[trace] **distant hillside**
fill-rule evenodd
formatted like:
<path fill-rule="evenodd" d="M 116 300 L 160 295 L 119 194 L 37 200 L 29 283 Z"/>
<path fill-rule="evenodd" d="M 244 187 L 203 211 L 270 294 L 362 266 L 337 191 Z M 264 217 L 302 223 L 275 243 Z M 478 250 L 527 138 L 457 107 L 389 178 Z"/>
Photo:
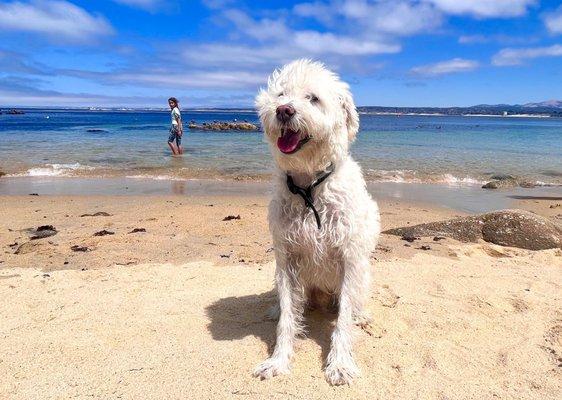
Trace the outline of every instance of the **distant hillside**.
<path fill-rule="evenodd" d="M 545 101 L 538 103 L 528 103 L 523 105 L 523 107 L 528 108 L 557 108 L 562 109 L 562 101 L 558 100 L 547 100 L 549 101 Z"/>
<path fill-rule="evenodd" d="M 358 107 L 359 111 L 364 113 L 417 114 L 431 114 L 454 115 L 503 115 L 507 112 L 507 115 L 518 115 L 525 114 L 537 116 L 542 115 L 554 117 L 562 117 L 562 101 L 556 100 L 551 100 L 539 103 L 529 103 L 521 105 L 514 105 L 504 104 L 490 105 L 484 104 L 467 107 L 395 107 L 373 106 L 366 106 Z"/>

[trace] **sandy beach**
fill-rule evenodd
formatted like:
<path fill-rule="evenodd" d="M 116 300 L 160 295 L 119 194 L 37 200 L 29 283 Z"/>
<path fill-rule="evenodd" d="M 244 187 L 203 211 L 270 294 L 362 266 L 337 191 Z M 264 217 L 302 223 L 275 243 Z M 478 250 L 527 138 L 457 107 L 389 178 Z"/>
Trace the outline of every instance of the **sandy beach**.
<path fill-rule="evenodd" d="M 333 388 L 326 383 L 322 370 L 334 316 L 315 311 L 307 315 L 308 336 L 299 341 L 291 375 L 263 382 L 251 377 L 253 367 L 267 356 L 274 342 L 275 322 L 266 319 L 266 311 L 276 298 L 272 290 L 274 262 L 266 221 L 268 196 L 253 195 L 191 196 L 165 195 L 94 196 L 0 195 L 0 246 L 3 250 L 0 259 L 0 333 L 3 344 L 0 354 L 0 399 L 121 398 L 219 399 L 228 398 L 283 399 L 287 398 L 460 399 L 558 399 L 562 385 L 562 250 L 531 251 L 497 246 L 487 243 L 463 244 L 450 239 L 435 241 L 430 238 L 408 243 L 395 236 L 383 235 L 372 257 L 374 280 L 368 309 L 374 319 L 370 328 L 356 330 L 356 358 L 363 374 L 352 386 Z M 387 199 L 380 201 L 384 229 L 444 219 L 465 213 L 451 209 Z M 519 206 L 560 221 L 560 200 L 531 198 L 517 200 Z M 52 224 L 58 233 L 45 239 L 29 240 L 28 228 Z M 103 237 L 94 234 L 105 230 Z"/>

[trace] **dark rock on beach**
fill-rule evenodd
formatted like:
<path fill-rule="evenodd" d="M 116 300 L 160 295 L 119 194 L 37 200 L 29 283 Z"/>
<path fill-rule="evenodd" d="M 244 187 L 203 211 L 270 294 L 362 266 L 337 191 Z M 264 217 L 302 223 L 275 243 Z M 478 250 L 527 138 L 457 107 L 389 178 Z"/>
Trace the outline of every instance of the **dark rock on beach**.
<path fill-rule="evenodd" d="M 100 211 L 102 212 L 98 212 L 91 214 L 83 214 L 79 216 L 81 217 L 88 217 L 105 216 L 110 216 L 112 215 L 106 212 Z"/>
<path fill-rule="evenodd" d="M 519 179 L 510 175 L 496 175 L 491 177 L 491 181 L 483 185 L 482 188 L 487 189 L 499 189 L 519 187 L 528 188 L 532 188 L 536 186 L 535 183 L 528 181 Z"/>
<path fill-rule="evenodd" d="M 86 246 L 74 245 L 72 247 L 71 245 L 71 250 L 75 252 L 86 252 L 92 250 Z"/>
<path fill-rule="evenodd" d="M 188 124 L 189 129 L 197 130 L 220 131 L 259 131 L 259 126 L 248 122 L 221 122 L 217 121 L 211 122 L 204 122 L 201 124 L 199 124 L 194 121 L 190 121 L 189 126 Z"/>
<path fill-rule="evenodd" d="M 562 227 L 547 219 L 533 213 L 521 210 L 502 210 L 494 212 L 442 221 L 392 229 L 383 232 L 383 233 L 402 236 L 419 236 L 423 237 L 442 236 L 465 242 L 475 242 L 482 240 L 499 245 L 534 250 L 540 250 L 554 248 L 562 248 Z"/>
<path fill-rule="evenodd" d="M 240 215 L 233 216 L 235 215 L 230 215 L 225 217 L 224 216 L 223 221 L 238 220 L 242 219 Z"/>
<path fill-rule="evenodd" d="M 114 235 L 114 232 L 110 231 L 104 229 L 104 230 L 99 231 L 94 233 L 94 236 L 99 236 Z"/>
<path fill-rule="evenodd" d="M 129 234 L 138 233 L 142 233 L 146 232 L 146 229 L 144 228 L 135 228 L 130 232 L 129 233 Z"/>
<path fill-rule="evenodd" d="M 29 238 L 32 240 L 42 239 L 48 237 L 56 235 L 58 232 L 54 226 L 50 225 L 43 225 L 45 226 L 40 226 L 35 230 L 31 230 L 32 236 Z"/>

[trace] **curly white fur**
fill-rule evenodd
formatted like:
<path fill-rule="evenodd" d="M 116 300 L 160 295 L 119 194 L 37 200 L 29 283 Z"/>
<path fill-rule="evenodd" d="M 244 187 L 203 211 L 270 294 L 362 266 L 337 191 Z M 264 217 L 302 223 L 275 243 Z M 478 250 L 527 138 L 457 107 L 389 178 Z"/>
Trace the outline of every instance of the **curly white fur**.
<path fill-rule="evenodd" d="M 261 90 L 256 100 L 259 116 L 277 168 L 274 180 L 273 198 L 269 208 L 269 224 L 274 244 L 276 260 L 276 284 L 279 300 L 279 316 L 276 345 L 272 356 L 255 369 L 254 375 L 265 379 L 289 372 L 295 337 L 302 332 L 303 311 L 308 302 L 318 300 L 310 297 L 334 297 L 340 306 L 325 370 L 327 381 L 336 385 L 349 383 L 360 373 L 352 356 L 352 334 L 354 319 L 363 317 L 363 305 L 370 287 L 370 254 L 376 244 L 380 229 L 380 219 L 377 205 L 368 194 L 360 167 L 349 155 L 349 145 L 359 130 L 359 118 L 347 84 L 339 80 L 338 76 L 319 63 L 308 60 L 297 60 L 274 72 L 269 79 L 267 90 Z M 313 190 L 313 199 L 321 220 L 321 230 L 317 226 L 312 210 L 305 207 L 303 199 L 289 191 L 286 184 L 287 173 L 292 176 L 296 185 L 307 187 L 329 163 L 335 164 L 335 170 L 326 181 Z M 286 127 L 298 132 L 301 137 L 311 136 L 310 140 L 293 154 L 284 154 L 277 146 L 277 141 Z M 277 107 L 290 104 L 296 112 L 289 121 L 282 122 L 276 115 Z"/>

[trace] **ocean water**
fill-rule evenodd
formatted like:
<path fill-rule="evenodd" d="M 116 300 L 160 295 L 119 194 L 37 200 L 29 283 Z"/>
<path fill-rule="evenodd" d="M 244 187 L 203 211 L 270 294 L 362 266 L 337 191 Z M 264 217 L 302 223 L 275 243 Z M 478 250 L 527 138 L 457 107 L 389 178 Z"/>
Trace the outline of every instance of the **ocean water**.
<path fill-rule="evenodd" d="M 112 176 L 159 179 L 210 178 L 241 179 L 267 178 L 272 168 L 270 155 L 261 133 L 187 131 L 183 141 L 185 152 L 184 157 L 171 157 L 166 143 L 170 118 L 168 112 L 27 110 L 25 115 L 0 115 L 0 170 L 11 176 L 45 176 L 54 177 L 77 176 Z M 361 118 L 361 130 L 352 148 L 353 157 L 363 166 L 367 180 L 393 182 L 436 183 L 455 185 L 479 185 L 495 174 L 511 174 L 542 185 L 562 185 L 562 119 L 548 118 L 523 118 L 432 116 L 384 116 L 363 114 Z M 183 111 L 184 121 L 245 120 L 258 123 L 254 112 L 228 111 Z"/>

